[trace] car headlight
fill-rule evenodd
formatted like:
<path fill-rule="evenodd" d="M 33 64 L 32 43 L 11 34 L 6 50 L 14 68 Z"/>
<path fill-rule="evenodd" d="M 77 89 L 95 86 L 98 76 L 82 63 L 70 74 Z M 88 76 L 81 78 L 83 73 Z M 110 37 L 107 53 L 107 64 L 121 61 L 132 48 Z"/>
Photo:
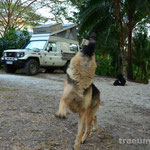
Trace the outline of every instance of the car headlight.
<path fill-rule="evenodd" d="M 17 53 L 17 55 L 18 59 L 20 57 L 22 57 L 26 54 L 24 52 L 21 52 Z"/>
<path fill-rule="evenodd" d="M 17 57 L 20 57 L 20 53 L 17 53 Z"/>

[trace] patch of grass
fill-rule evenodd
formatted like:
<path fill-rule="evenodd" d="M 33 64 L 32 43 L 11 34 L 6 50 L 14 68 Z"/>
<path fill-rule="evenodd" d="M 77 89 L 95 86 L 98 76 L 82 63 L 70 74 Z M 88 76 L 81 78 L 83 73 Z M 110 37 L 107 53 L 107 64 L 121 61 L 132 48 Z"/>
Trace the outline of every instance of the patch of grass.
<path fill-rule="evenodd" d="M 4 99 L 10 99 L 15 98 L 18 94 L 18 89 L 14 89 L 8 88 L 2 87 L 4 88 L 0 88 L 0 93 L 2 93 Z"/>
<path fill-rule="evenodd" d="M 0 92 L 17 92 L 19 90 L 17 89 L 13 89 L 2 87 L 1 89 L 0 87 Z"/>

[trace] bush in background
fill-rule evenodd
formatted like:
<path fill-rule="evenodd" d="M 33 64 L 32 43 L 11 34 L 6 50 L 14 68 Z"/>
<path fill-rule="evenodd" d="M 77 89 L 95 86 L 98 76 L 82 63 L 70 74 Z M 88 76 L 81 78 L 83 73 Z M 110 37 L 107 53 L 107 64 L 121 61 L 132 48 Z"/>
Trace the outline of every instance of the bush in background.
<path fill-rule="evenodd" d="M 96 55 L 97 64 L 98 64 L 96 71 L 96 74 L 100 75 L 113 77 L 116 76 L 117 72 L 117 71 L 112 63 L 113 61 L 112 57 L 108 55 L 104 57 L 105 56 L 102 56 Z"/>
<path fill-rule="evenodd" d="M 16 30 L 13 28 L 12 28 L 3 34 L 5 35 L 1 38 L 0 39 L 0 57 L 2 57 L 3 51 L 9 49 L 19 49 L 21 48 L 29 41 L 30 37 L 29 33 L 26 28 L 24 30 L 20 31 Z"/>
<path fill-rule="evenodd" d="M 150 40 L 148 36 L 148 32 L 147 30 L 142 28 L 140 31 L 135 34 L 133 40 L 134 44 L 133 55 L 133 71 L 134 79 L 137 81 L 142 81 L 146 83 L 148 83 L 148 81 L 150 78 Z"/>

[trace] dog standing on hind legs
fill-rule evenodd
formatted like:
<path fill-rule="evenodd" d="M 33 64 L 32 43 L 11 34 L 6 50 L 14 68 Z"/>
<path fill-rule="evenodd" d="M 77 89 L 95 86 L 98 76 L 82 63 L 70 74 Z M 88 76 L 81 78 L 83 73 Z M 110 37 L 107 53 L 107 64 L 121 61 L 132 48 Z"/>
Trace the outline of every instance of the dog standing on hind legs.
<path fill-rule="evenodd" d="M 85 142 L 86 139 L 90 134 L 92 122 L 93 122 L 93 126 L 95 131 L 97 128 L 97 121 L 96 114 L 98 107 L 99 109 L 100 101 L 100 93 L 99 91 L 93 83 L 93 78 L 95 74 L 96 66 L 95 56 L 94 53 L 96 42 L 96 38 L 95 34 L 91 34 L 88 41 L 84 39 L 82 43 L 83 47 L 81 51 L 80 51 L 73 57 L 67 70 L 67 78 L 64 83 L 64 90 L 62 96 L 60 100 L 59 109 L 57 113 L 56 112 L 56 117 L 63 118 L 67 117 L 66 116 L 66 109 L 69 108 L 72 112 L 77 113 L 79 114 L 78 127 L 78 131 L 74 146 L 74 150 L 80 150 L 80 144 Z M 84 129 L 84 125 L 86 125 L 86 129 L 84 135 L 83 133 Z"/>

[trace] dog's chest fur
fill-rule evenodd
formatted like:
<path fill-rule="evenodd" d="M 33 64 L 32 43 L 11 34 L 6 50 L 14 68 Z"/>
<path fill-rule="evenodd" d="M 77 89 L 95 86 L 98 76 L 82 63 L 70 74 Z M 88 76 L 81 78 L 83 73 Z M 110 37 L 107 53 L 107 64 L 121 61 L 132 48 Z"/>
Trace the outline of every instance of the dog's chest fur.
<path fill-rule="evenodd" d="M 96 67 L 95 57 L 94 55 L 90 57 L 85 56 L 80 52 L 78 52 L 72 59 L 70 63 L 68 70 L 67 68 L 67 73 L 71 79 L 75 81 L 77 89 L 79 89 L 82 94 L 86 88 L 87 89 L 93 82 L 93 78 L 95 73 Z"/>

